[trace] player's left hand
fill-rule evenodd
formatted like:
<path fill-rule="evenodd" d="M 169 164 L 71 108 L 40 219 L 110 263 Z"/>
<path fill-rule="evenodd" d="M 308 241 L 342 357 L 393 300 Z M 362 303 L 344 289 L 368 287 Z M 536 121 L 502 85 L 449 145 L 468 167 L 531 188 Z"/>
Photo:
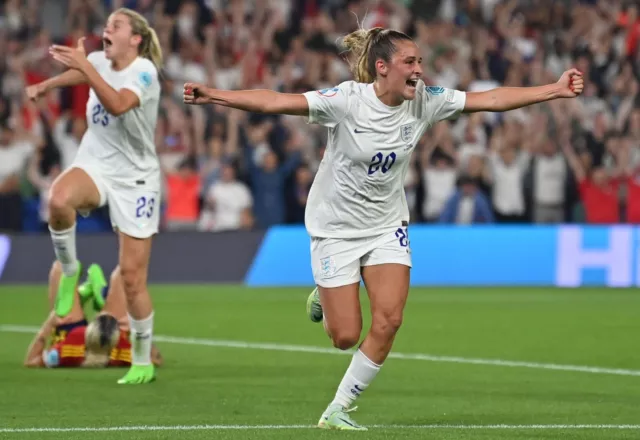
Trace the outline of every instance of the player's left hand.
<path fill-rule="evenodd" d="M 81 37 L 78 42 L 76 47 L 71 47 L 56 45 L 50 46 L 49 52 L 54 59 L 71 69 L 82 70 L 84 61 L 86 63 L 86 54 L 84 44 L 85 37 Z"/>
<path fill-rule="evenodd" d="M 583 92 L 584 84 L 583 74 L 579 71 L 574 68 L 569 70 L 565 71 L 557 83 L 563 88 L 561 88 L 559 97 L 564 98 L 573 98 L 579 96 Z"/>

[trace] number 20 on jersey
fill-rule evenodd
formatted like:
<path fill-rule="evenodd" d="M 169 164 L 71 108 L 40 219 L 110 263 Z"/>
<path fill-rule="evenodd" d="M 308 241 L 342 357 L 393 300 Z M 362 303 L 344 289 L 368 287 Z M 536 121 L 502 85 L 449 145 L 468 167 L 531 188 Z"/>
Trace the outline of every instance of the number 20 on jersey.
<path fill-rule="evenodd" d="M 370 165 L 368 169 L 368 175 L 372 175 L 380 171 L 385 175 L 391 168 L 396 160 L 396 153 L 392 152 L 385 157 L 382 152 L 378 152 L 377 154 L 372 157 Z"/>

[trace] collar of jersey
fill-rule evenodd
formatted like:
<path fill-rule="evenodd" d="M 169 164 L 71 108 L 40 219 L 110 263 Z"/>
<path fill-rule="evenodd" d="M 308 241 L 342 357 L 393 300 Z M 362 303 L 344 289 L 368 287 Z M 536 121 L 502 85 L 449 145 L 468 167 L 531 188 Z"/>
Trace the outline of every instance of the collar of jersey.
<path fill-rule="evenodd" d="M 396 112 L 404 108 L 406 104 L 405 100 L 401 105 L 397 106 L 389 106 L 382 102 L 377 96 L 374 88 L 373 83 L 368 83 L 366 89 L 366 93 L 369 99 L 373 105 L 381 109 L 392 112 Z"/>
<path fill-rule="evenodd" d="M 121 70 L 117 71 L 112 68 L 112 64 L 109 60 L 109 66 L 111 73 L 115 74 L 116 76 L 120 76 L 125 74 L 130 71 L 133 66 L 138 60 L 141 56 L 138 56 L 125 68 Z"/>

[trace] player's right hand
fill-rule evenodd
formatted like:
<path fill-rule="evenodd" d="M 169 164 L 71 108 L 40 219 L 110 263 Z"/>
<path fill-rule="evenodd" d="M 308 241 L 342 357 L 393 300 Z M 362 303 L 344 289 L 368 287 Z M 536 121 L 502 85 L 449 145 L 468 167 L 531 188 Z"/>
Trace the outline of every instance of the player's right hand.
<path fill-rule="evenodd" d="M 206 94 L 207 87 L 201 84 L 195 83 L 184 83 L 183 100 L 184 103 L 190 105 L 199 105 L 208 104 L 210 101 Z"/>
<path fill-rule="evenodd" d="M 37 84 L 29 86 L 26 89 L 26 94 L 28 99 L 34 102 L 36 102 L 39 98 L 45 94 L 44 87 L 41 86 L 41 84 Z"/>

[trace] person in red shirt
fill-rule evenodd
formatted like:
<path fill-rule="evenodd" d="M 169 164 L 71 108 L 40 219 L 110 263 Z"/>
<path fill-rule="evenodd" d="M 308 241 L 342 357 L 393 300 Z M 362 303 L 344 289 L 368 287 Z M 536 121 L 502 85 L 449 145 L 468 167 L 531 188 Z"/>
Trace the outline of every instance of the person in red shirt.
<path fill-rule="evenodd" d="M 626 181 L 627 185 L 627 222 L 633 224 L 640 224 L 640 169 L 636 169 L 633 173 L 628 176 Z"/>
<path fill-rule="evenodd" d="M 624 171 L 624 183 L 626 183 L 626 222 L 632 224 L 640 224 L 640 167 L 632 157 L 632 152 L 636 147 L 633 137 L 622 138 L 617 161 L 622 164 L 628 164 Z"/>
<path fill-rule="evenodd" d="M 56 260 L 52 266 L 49 278 L 49 297 L 50 313 L 31 343 L 28 349 L 24 365 L 28 367 L 129 367 L 131 363 L 131 345 L 126 303 L 119 266 L 112 272 L 110 283 L 106 282 L 101 268 L 96 264 L 89 267 L 89 280 L 77 288 L 72 309 L 68 315 L 60 317 L 53 311 L 57 289 L 62 270 L 60 263 Z M 88 321 L 83 309 L 83 304 L 92 299 L 97 314 L 94 320 Z M 156 347 L 152 346 L 151 361 L 158 367 L 164 362 Z"/>
<path fill-rule="evenodd" d="M 567 140 L 562 142 L 562 148 L 577 181 L 580 195 L 586 214 L 586 222 L 590 224 L 612 224 L 619 223 L 620 219 L 619 194 L 620 180 L 618 176 L 608 175 L 606 171 L 603 167 L 594 167 L 589 172 Z"/>
<path fill-rule="evenodd" d="M 171 230 L 186 229 L 195 229 L 200 215 L 200 202 L 201 178 L 197 170 L 197 165 L 193 157 L 189 157 L 180 164 L 175 172 L 166 172 L 167 192 L 167 204 L 165 216 L 166 224 L 167 228 Z"/>

